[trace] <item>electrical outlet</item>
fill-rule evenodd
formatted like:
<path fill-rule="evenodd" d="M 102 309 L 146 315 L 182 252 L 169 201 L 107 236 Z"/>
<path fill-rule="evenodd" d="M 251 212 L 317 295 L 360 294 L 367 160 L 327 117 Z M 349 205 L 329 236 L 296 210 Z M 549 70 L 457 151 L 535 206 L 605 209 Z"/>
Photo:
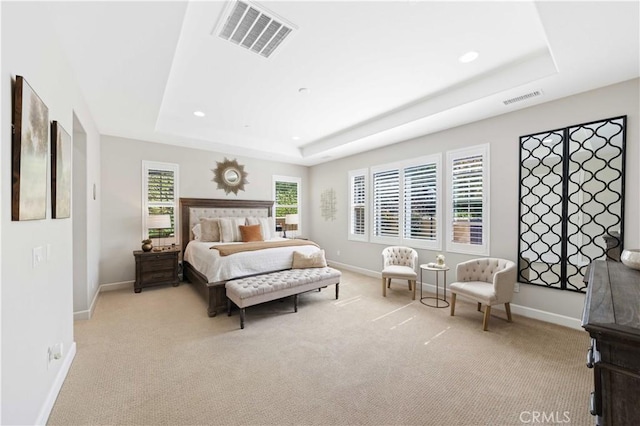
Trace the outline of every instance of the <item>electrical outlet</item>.
<path fill-rule="evenodd" d="M 514 286 L 514 290 L 513 291 L 517 293 L 519 293 L 520 289 L 519 283 L 517 281 Z"/>
<path fill-rule="evenodd" d="M 53 355 L 54 359 L 58 360 L 62 358 L 63 352 L 63 344 L 61 341 L 53 346 Z"/>
<path fill-rule="evenodd" d="M 48 363 L 47 362 L 47 367 L 48 369 L 52 361 L 61 359 L 63 354 L 63 344 L 64 343 L 60 342 L 55 344 L 47 349 L 47 357 Z"/>
<path fill-rule="evenodd" d="M 47 371 L 50 367 L 50 365 L 53 359 L 53 354 L 52 347 L 48 347 L 47 350 Z"/>

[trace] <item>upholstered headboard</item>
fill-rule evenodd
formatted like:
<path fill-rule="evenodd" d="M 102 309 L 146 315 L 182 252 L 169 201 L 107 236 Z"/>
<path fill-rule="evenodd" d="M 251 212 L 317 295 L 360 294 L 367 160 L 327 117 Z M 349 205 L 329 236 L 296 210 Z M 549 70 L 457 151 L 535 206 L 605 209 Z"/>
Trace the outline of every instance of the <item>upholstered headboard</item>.
<path fill-rule="evenodd" d="M 221 199 L 180 198 L 180 207 L 181 245 L 183 253 L 189 241 L 193 240 L 193 235 L 191 230 L 199 221 L 201 217 L 268 217 L 272 216 L 272 208 L 275 201 L 265 200 L 243 200 Z"/>

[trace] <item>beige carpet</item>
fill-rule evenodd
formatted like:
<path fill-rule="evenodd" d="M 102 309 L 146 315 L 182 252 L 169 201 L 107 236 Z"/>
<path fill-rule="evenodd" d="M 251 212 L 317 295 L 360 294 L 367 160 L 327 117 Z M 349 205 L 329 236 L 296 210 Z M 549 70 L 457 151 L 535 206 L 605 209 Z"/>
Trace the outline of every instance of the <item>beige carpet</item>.
<path fill-rule="evenodd" d="M 585 367 L 588 334 L 514 315 L 513 324 L 492 316 L 489 333 L 481 331 L 482 315 L 473 303 L 458 303 L 455 317 L 449 317 L 449 309 L 436 309 L 411 301 L 406 282 L 394 282 L 387 298 L 382 298 L 379 280 L 344 271 L 340 299 L 335 301 L 333 288 L 300 296 L 299 313 L 293 313 L 292 300 L 278 301 L 247 309 L 246 329 L 239 329 L 239 314 L 207 318 L 204 302 L 190 285 L 144 289 L 140 295 L 125 289 L 101 294 L 93 319 L 74 323 L 77 355 L 48 422 L 53 425 L 109 425 L 132 424 L 164 425 L 247 424 L 276 425 L 292 424 L 439 425 L 500 425 L 531 424 L 535 412 L 576 425 L 593 424 L 587 408 L 593 372 Z"/>

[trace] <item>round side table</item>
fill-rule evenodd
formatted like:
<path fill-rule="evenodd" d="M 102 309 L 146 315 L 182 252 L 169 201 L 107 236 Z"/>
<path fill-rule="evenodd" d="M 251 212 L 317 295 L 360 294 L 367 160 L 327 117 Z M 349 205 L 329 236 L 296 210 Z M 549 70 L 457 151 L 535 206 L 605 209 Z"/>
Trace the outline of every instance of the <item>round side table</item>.
<path fill-rule="evenodd" d="M 420 302 L 427 306 L 438 308 L 444 308 L 449 306 L 449 303 L 446 299 L 446 273 L 450 268 L 445 266 L 441 268 L 439 267 L 432 267 L 427 264 L 420 264 L 420 284 L 421 282 L 420 291 Z M 436 283 L 435 281 L 436 291 L 436 296 L 423 296 L 422 284 L 423 282 L 422 276 L 423 274 L 423 270 L 432 271 L 435 273 Z M 439 298 L 439 275 L 442 271 L 443 275 L 443 298 Z"/>

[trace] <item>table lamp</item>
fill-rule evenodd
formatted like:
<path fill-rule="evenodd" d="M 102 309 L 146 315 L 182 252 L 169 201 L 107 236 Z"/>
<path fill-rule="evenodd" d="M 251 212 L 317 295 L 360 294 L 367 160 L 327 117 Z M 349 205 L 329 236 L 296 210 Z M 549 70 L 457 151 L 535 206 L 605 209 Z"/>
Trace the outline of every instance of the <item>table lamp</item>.
<path fill-rule="evenodd" d="M 146 222 L 147 226 L 147 229 L 164 229 L 171 228 L 171 216 L 167 214 L 161 215 L 149 215 Z M 160 251 L 162 248 L 155 249 L 154 247 L 154 251 Z"/>
<path fill-rule="evenodd" d="M 297 230 L 297 226 L 299 223 L 299 218 L 298 214 L 288 214 L 286 215 L 285 216 L 285 226 L 284 235 L 283 233 L 284 238 L 287 238 L 286 233 L 286 229 L 288 229 L 290 225 L 294 225 L 296 226 L 295 230 Z"/>

